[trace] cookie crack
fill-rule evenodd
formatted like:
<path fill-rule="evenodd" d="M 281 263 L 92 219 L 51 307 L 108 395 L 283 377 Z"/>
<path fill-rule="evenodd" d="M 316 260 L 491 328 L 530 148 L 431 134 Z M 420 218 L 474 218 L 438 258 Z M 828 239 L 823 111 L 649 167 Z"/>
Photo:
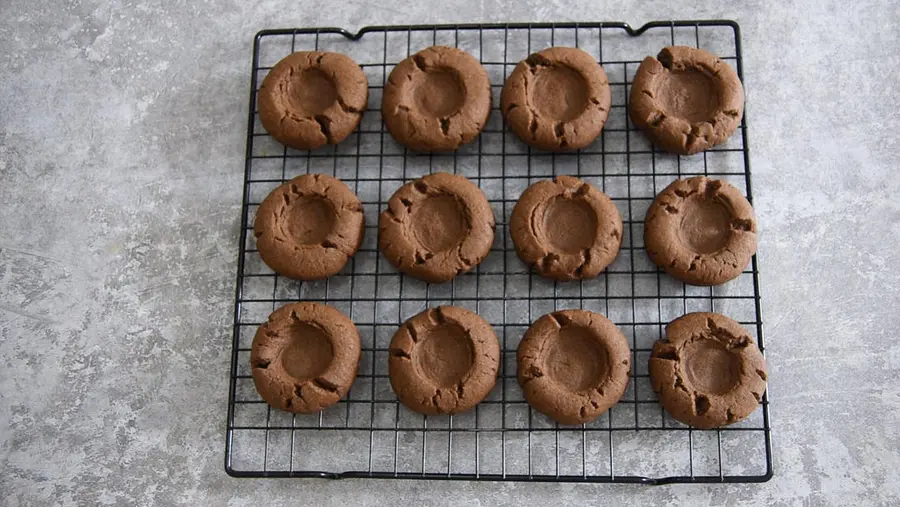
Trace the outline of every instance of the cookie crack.
<path fill-rule="evenodd" d="M 561 122 L 556 125 L 555 132 L 558 140 L 558 144 L 560 148 L 567 148 L 569 145 L 565 135 L 564 124 L 565 123 Z"/>
<path fill-rule="evenodd" d="M 414 343 L 418 343 L 418 334 L 415 328 L 411 323 L 407 323 L 406 328 L 409 334 L 411 339 Z"/>
<path fill-rule="evenodd" d="M 401 359 L 410 360 L 411 358 L 410 354 L 403 350 L 398 348 L 389 348 L 389 354 L 393 357 Z"/>
<path fill-rule="evenodd" d="M 688 271 L 693 272 L 691 271 L 696 271 L 696 270 L 698 266 L 698 262 L 701 261 L 701 255 L 697 254 L 693 259 L 690 264 Z"/>
<path fill-rule="evenodd" d="M 673 192 L 676 196 L 681 198 L 684 199 L 690 196 L 698 193 L 698 190 L 692 188 L 686 191 L 682 189 L 674 189 Z"/>
<path fill-rule="evenodd" d="M 653 358 L 662 360 L 675 361 L 679 361 L 678 351 L 676 347 L 669 343 L 661 342 L 661 345 L 657 348 L 658 352 L 653 353 Z"/>
<path fill-rule="evenodd" d="M 318 377 L 313 380 L 313 382 L 315 385 L 328 392 L 337 393 L 338 389 L 337 385 L 329 381 L 323 377 Z"/>
<path fill-rule="evenodd" d="M 694 401 L 694 407 L 696 415 L 705 415 L 710 411 L 711 405 L 709 399 L 704 395 L 699 395 L 695 394 Z"/>
<path fill-rule="evenodd" d="M 420 54 L 416 54 L 412 56 L 412 60 L 414 64 L 420 71 L 425 72 L 427 71 L 427 65 L 426 60 L 424 56 Z"/>
<path fill-rule="evenodd" d="M 685 392 L 685 393 L 689 393 L 689 391 L 685 385 L 682 378 L 680 374 L 676 371 L 674 375 L 675 377 L 674 385 L 672 386 L 676 389 L 679 389 Z"/>
<path fill-rule="evenodd" d="M 445 315 L 444 315 L 442 307 L 437 307 L 433 309 L 432 314 L 433 318 L 438 325 L 443 325 L 447 324 L 447 320 Z"/>
<path fill-rule="evenodd" d="M 553 62 L 549 59 L 538 53 L 534 53 L 525 59 L 526 66 L 528 66 L 533 75 L 540 67 L 549 67 L 553 65 Z"/>
<path fill-rule="evenodd" d="M 549 252 L 541 259 L 540 264 L 540 269 L 544 272 L 548 272 L 552 267 L 553 262 L 559 262 L 560 257 L 557 253 L 553 252 Z"/>
<path fill-rule="evenodd" d="M 741 230 L 749 232 L 752 232 L 753 228 L 753 221 L 749 219 L 733 218 L 730 225 L 733 230 Z"/>
<path fill-rule="evenodd" d="M 589 100 L 591 104 L 595 105 L 599 111 L 608 111 L 607 107 L 605 107 L 601 104 L 600 100 L 592 96 Z"/>
<path fill-rule="evenodd" d="M 319 126 L 320 130 L 325 137 L 328 144 L 334 144 L 332 134 L 330 129 L 331 119 L 324 115 L 317 115 L 313 117 L 315 121 Z"/>
<path fill-rule="evenodd" d="M 583 276 L 584 269 L 591 261 L 591 250 L 588 248 L 582 252 L 582 261 L 580 265 L 575 269 L 575 274 L 579 276 Z"/>
<path fill-rule="evenodd" d="M 531 118 L 529 124 L 529 130 L 532 140 L 536 139 L 536 134 L 538 126 L 537 121 L 537 116 L 533 108 L 528 107 L 531 113 Z"/>
<path fill-rule="evenodd" d="M 442 413 L 442 409 L 439 405 L 439 400 L 441 396 L 441 393 L 439 389 L 437 389 L 434 394 L 431 398 L 431 402 L 433 406 L 434 406 L 438 413 Z"/>
<path fill-rule="evenodd" d="M 654 111 L 648 119 L 648 123 L 650 127 L 655 128 L 659 127 L 667 118 L 666 114 L 660 111 Z"/>
<path fill-rule="evenodd" d="M 571 319 L 563 313 L 559 312 L 554 312 L 549 314 L 550 318 L 555 321 L 558 327 L 561 328 L 571 323 Z"/>
<path fill-rule="evenodd" d="M 340 96 L 338 96 L 337 99 L 339 106 L 344 112 L 357 114 L 361 114 L 362 110 L 358 108 L 351 106 Z"/>

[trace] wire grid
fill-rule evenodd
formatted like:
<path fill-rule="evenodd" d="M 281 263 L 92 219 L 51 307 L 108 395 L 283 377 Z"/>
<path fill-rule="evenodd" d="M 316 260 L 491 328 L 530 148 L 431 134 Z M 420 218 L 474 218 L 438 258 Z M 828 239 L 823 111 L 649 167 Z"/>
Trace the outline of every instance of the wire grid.
<path fill-rule="evenodd" d="M 662 273 L 643 253 L 643 218 L 653 197 L 674 179 L 702 174 L 728 180 L 751 197 L 745 114 L 739 130 L 728 142 L 698 156 L 680 157 L 656 151 L 627 118 L 628 88 L 641 59 L 672 43 L 700 47 L 719 55 L 742 75 L 738 25 L 732 21 L 653 22 L 635 30 L 623 23 L 587 23 L 368 27 L 355 34 L 334 28 L 266 30 L 255 36 L 240 251 L 237 284 L 225 463 L 227 472 L 234 476 L 419 478 L 663 483 L 672 482 L 758 482 L 770 479 L 772 470 L 767 394 L 751 418 L 723 429 L 704 431 L 685 426 L 665 414 L 650 386 L 647 364 L 653 342 L 663 336 L 666 323 L 690 311 L 719 311 L 741 322 L 763 349 L 756 259 L 738 279 L 717 287 L 694 287 L 678 282 Z M 581 426 L 561 426 L 528 406 L 516 381 L 516 347 L 529 324 L 545 313 L 572 307 L 600 312 L 613 320 L 629 339 L 634 361 L 629 386 L 621 401 L 598 419 Z M 406 181 L 434 171 L 449 171 L 467 176 L 483 189 L 498 220 L 492 253 L 474 271 L 437 286 L 402 276 L 376 251 L 378 214 L 394 191 Z M 362 353 L 358 377 L 346 399 L 316 415 L 294 415 L 271 409 L 256 393 L 249 369 L 250 346 L 256 329 L 276 307 L 300 300 L 320 301 L 334 306 L 353 318 L 362 336 Z M 503 357 L 496 388 L 472 411 L 452 416 L 421 416 L 400 405 L 391 390 L 387 374 L 389 340 L 401 322 L 426 308 L 446 304 L 468 308 L 492 323 L 501 341 Z M 382 90 L 392 67 L 407 56 L 434 44 L 457 46 L 480 59 L 492 80 L 494 110 L 479 139 L 451 154 L 410 154 L 383 129 L 380 112 Z M 512 207 L 528 184 L 558 174 L 573 174 L 601 188 L 613 199 L 624 220 L 623 246 L 615 262 L 596 279 L 577 282 L 552 282 L 533 275 L 516 256 L 507 226 Z M 335 175 L 353 188 L 364 204 L 367 226 L 363 246 L 343 271 L 324 281 L 300 282 L 277 276 L 260 260 L 251 228 L 257 206 L 273 188 L 296 175 L 315 172 Z M 533 151 L 504 127 L 498 106 L 501 87 L 514 66 L 532 52 L 554 45 L 577 46 L 594 55 L 609 75 L 613 106 L 600 139 L 585 149 L 564 155 Z M 274 63 L 296 50 L 339 51 L 358 61 L 369 79 L 369 103 L 359 128 L 341 144 L 312 152 L 287 149 L 268 137 L 255 112 L 257 86 Z"/>

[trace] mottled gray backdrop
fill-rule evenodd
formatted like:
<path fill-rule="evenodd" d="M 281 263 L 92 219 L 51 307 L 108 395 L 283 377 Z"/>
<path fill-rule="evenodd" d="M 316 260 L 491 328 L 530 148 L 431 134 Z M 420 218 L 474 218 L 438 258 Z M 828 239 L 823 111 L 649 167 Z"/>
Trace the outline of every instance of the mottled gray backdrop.
<path fill-rule="evenodd" d="M 849 2 L 644 2 L 632 6 L 595 2 L 438 1 L 417 3 L 296 1 L 67 2 L 6 0 L 0 8 L 0 499 L 3 505 L 97 504 L 276 505 L 474 504 L 633 503 L 661 505 L 706 505 L 741 501 L 770 505 L 896 505 L 900 500 L 900 374 L 900 346 L 896 341 L 900 275 L 893 265 L 900 242 L 900 150 L 897 78 L 900 73 L 900 8 L 895 1 L 849 6 Z M 253 33 L 267 27 L 334 25 L 355 29 L 368 24 L 423 22 L 622 20 L 637 26 L 652 19 L 731 17 L 742 23 L 755 202 L 761 228 L 762 296 L 769 362 L 776 477 L 762 485 L 642 487 L 638 486 L 394 481 L 240 480 L 227 477 L 222 466 L 234 276 L 237 254 L 249 62 Z"/>

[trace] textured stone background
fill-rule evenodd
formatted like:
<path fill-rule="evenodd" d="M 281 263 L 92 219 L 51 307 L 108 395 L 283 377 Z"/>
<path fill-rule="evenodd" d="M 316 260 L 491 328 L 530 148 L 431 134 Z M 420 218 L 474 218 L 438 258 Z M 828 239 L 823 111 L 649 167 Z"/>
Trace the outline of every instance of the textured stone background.
<path fill-rule="evenodd" d="M 741 501 L 770 505 L 897 505 L 900 500 L 900 350 L 896 333 L 900 276 L 893 262 L 900 243 L 900 153 L 897 82 L 900 71 L 900 6 L 888 1 L 850 7 L 843 1 L 775 2 L 644 2 L 630 7 L 598 2 L 436 1 L 404 5 L 363 1 L 228 1 L 68 2 L 5 0 L 0 8 L 0 493 L 3 505 L 96 504 L 276 505 L 305 503 L 354 505 L 619 503 L 707 505 Z M 768 351 L 776 477 L 762 485 L 644 487 L 620 485 L 501 484 L 398 481 L 239 480 L 226 477 L 222 465 L 233 288 L 239 224 L 249 60 L 253 33 L 264 27 L 334 25 L 353 29 L 369 24 L 420 22 L 622 20 L 637 26 L 651 19 L 733 17 L 742 24 L 756 206 L 763 232 L 760 253 Z"/>

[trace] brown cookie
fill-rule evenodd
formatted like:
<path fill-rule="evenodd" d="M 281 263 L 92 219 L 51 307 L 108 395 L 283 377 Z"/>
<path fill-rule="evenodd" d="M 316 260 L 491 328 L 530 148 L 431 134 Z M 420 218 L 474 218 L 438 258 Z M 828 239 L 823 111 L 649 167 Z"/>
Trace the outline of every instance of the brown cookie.
<path fill-rule="evenodd" d="M 500 361 L 500 346 L 492 327 L 475 313 L 459 307 L 444 306 L 429 309 L 407 320 L 394 335 L 390 344 L 389 375 L 392 388 L 401 402 L 411 410 L 425 414 L 453 414 L 470 409 L 484 399 L 495 385 Z"/>
<path fill-rule="evenodd" d="M 405 184 L 394 193 L 380 217 L 379 226 L 379 247 L 387 260 L 401 272 L 432 283 L 446 282 L 457 275 L 471 270 L 487 256 L 493 243 L 495 220 L 489 203 L 479 188 L 463 176 L 446 173 L 434 173 Z"/>
<path fill-rule="evenodd" d="M 714 180 L 702 176 L 674 181 L 657 196 L 649 208 L 646 216 L 644 233 L 645 247 L 651 259 L 673 277 L 693 285 L 718 285 L 738 277 L 750 262 L 757 248 L 756 236 L 757 226 L 752 206 L 736 187 L 723 180 Z"/>
<path fill-rule="evenodd" d="M 250 361 L 254 383 L 261 397 L 272 406 L 289 412 L 306 413 L 318 412 L 335 403 L 347 393 L 356 376 L 361 349 L 358 331 L 350 319 L 338 310 L 324 304 L 301 302 L 281 307 L 270 315 L 267 322 L 260 326 L 253 340 Z"/>
<path fill-rule="evenodd" d="M 649 362 L 649 372 L 653 390 L 659 395 L 660 403 L 671 416 L 684 423 L 699 428 L 707 429 L 735 423 L 749 416 L 759 405 L 766 387 L 767 373 L 766 362 L 755 342 L 740 324 L 722 314 L 699 312 L 685 315 L 666 325 L 666 339 L 657 341 L 653 348 Z"/>
<path fill-rule="evenodd" d="M 337 144 L 347 137 L 358 125 L 367 104 L 368 92 L 367 79 L 361 68 L 351 59 L 343 54 L 327 52 L 296 52 L 279 61 L 268 73 L 258 91 L 258 106 L 260 121 L 269 134 L 283 144 L 301 150 L 314 149 L 327 144 Z"/>
<path fill-rule="evenodd" d="M 502 90 L 501 99 L 501 109 L 507 122 L 515 133 L 526 143 L 541 149 L 553 151 L 575 150 L 585 147 L 598 137 L 607 119 L 611 103 L 611 94 L 606 73 L 594 58 L 581 49 L 568 47 L 552 47 L 533 54 L 519 63 L 507 79 Z"/>
<path fill-rule="evenodd" d="M 265 198 L 257 210 L 254 229 L 258 251 L 263 261 L 277 273 L 294 279 L 307 280 L 323 279 L 340 271 L 361 244 L 364 233 L 364 216 L 362 204 L 354 193 L 340 180 L 324 174 L 305 174 L 297 177 L 277 187 Z"/>
<path fill-rule="evenodd" d="M 571 176 L 558 176 L 551 180 L 538 181 L 526 189 L 516 204 L 510 218 L 510 231 L 518 256 L 542 276 L 558 280 L 588 279 L 596 276 L 614 260 L 621 246 L 623 225 L 621 217 L 611 199 L 591 185 Z"/>
<path fill-rule="evenodd" d="M 656 58 L 648 57 L 643 60 L 635 76 L 631 90 L 629 109 L 631 120 L 658 146 L 669 152 L 684 155 L 694 154 L 708 149 L 727 140 L 740 123 L 743 112 L 744 96 L 742 84 L 732 67 L 707 51 L 686 46 L 671 46 L 663 49 Z"/>
<path fill-rule="evenodd" d="M 433 46 L 420 51 L 400 62 L 391 72 L 383 94 L 382 114 L 387 129 L 397 142 L 415 151 L 427 152 L 456 150 L 460 145 L 473 141 L 484 128 L 491 110 L 491 91 L 489 78 L 484 68 L 474 57 L 459 49 L 443 46 Z"/>
<path fill-rule="evenodd" d="M 542 316 L 527 330 L 517 350 L 517 377 L 528 403 L 537 410 L 562 424 L 579 424 L 593 420 L 619 401 L 626 388 L 630 369 L 630 351 L 627 340 L 620 330 L 603 315 L 583 310 L 564 310 Z"/>

